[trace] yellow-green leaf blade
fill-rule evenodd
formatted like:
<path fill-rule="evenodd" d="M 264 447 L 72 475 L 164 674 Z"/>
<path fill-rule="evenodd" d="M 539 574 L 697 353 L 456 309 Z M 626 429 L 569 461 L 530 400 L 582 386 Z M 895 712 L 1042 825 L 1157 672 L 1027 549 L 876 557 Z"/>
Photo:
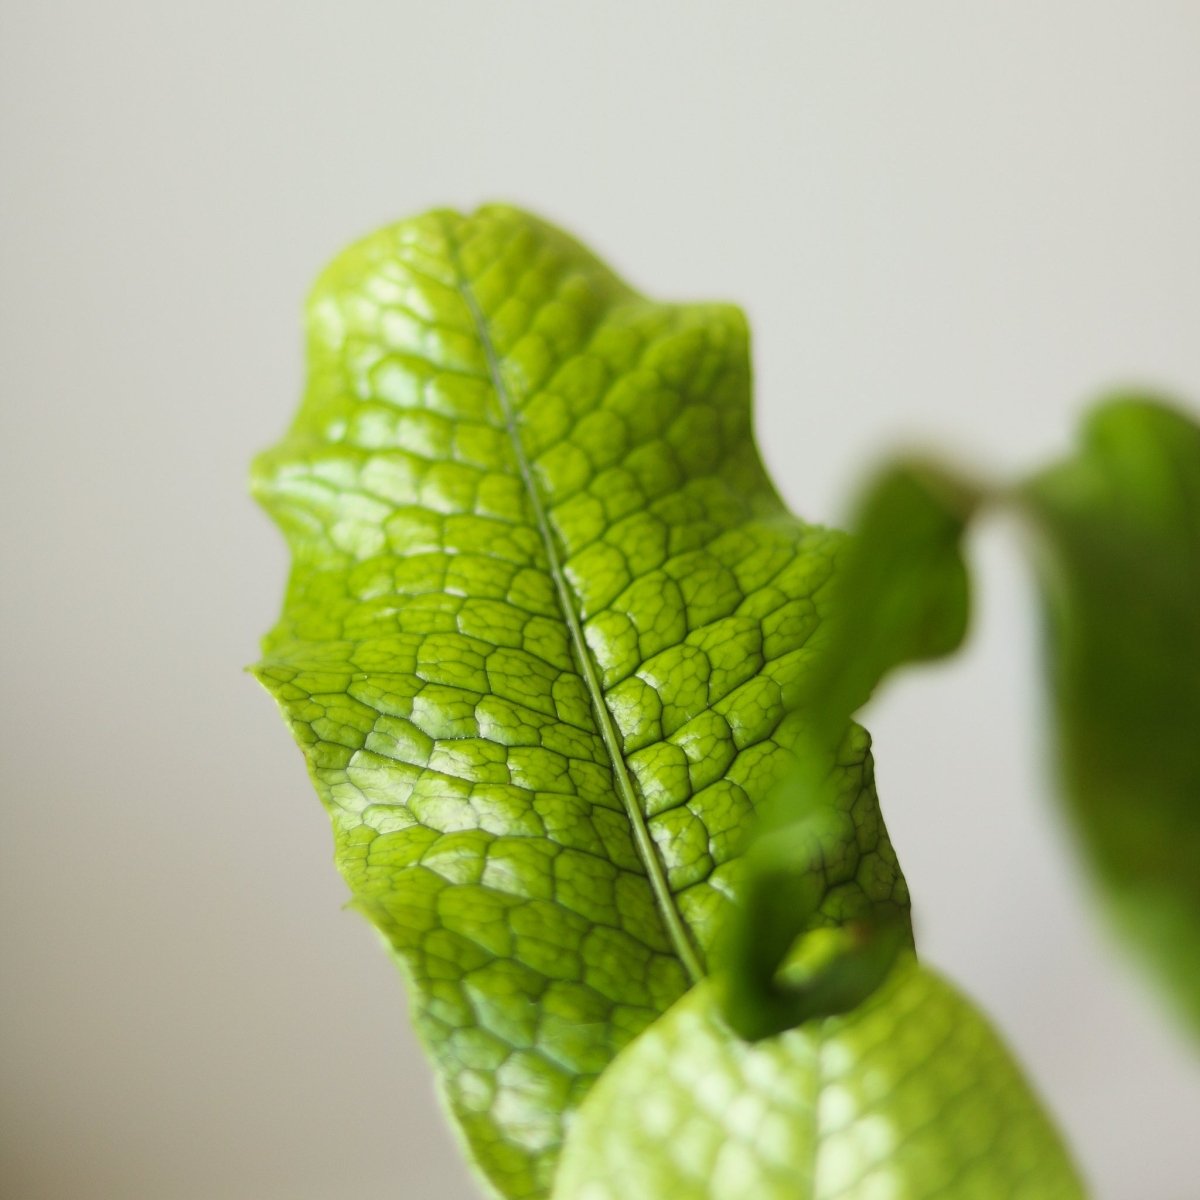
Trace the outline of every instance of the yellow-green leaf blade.
<path fill-rule="evenodd" d="M 1006 1050 L 982 1016 L 947 984 L 905 954 L 884 986 L 852 1014 L 815 1021 L 755 1044 L 741 1041 L 722 1023 L 710 984 L 695 989 L 620 1055 L 580 1108 L 564 1153 L 555 1193 L 557 1200 L 626 1200 L 631 1197 L 707 1200 L 1030 1200 L 1080 1200 L 1084 1193 L 1064 1147 Z"/>
<path fill-rule="evenodd" d="M 338 863 L 358 905 L 383 932 L 412 982 L 415 1018 L 477 1163 L 504 1196 L 544 1196 L 570 1113 L 619 1048 L 674 1002 L 700 972 L 737 882 L 742 837 L 756 800 L 787 767 L 796 718 L 788 715 L 841 541 L 786 514 L 765 474 L 750 433 L 747 333 L 741 314 L 726 305 L 657 305 L 636 294 L 563 233 L 512 209 L 492 208 L 467 217 L 441 212 L 393 226 L 353 247 L 322 276 L 309 305 L 309 387 L 291 433 L 256 464 L 255 490 L 288 535 L 295 561 L 281 620 L 266 640 L 258 674 L 282 705 L 334 824 Z M 849 853 L 885 864 L 848 887 L 904 892 L 877 811 L 865 743 L 847 768 L 872 819 Z"/>

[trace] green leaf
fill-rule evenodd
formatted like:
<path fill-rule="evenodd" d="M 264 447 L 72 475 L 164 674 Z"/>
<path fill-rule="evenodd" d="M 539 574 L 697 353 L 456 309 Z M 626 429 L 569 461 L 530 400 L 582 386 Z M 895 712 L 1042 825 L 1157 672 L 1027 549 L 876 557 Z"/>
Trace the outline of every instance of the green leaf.
<path fill-rule="evenodd" d="M 901 948 L 913 945 L 907 891 L 886 839 L 873 787 L 862 787 L 860 765 L 869 739 L 859 725 L 850 725 L 833 751 L 814 733 L 802 730 L 791 743 L 797 760 L 763 804 L 745 857 L 737 904 L 730 912 L 713 960 L 718 992 L 727 1021 L 740 1036 L 752 1040 L 768 1037 L 815 1017 L 849 1011 L 881 985 Z"/>
<path fill-rule="evenodd" d="M 928 463 L 902 461 L 884 470 L 865 488 L 852 521 L 855 535 L 833 589 L 832 606 L 834 613 L 827 652 L 805 682 L 802 701 L 823 707 L 825 726 L 834 730 L 865 703 L 881 680 L 898 666 L 945 657 L 959 648 L 966 632 L 969 607 L 969 581 L 961 547 L 968 521 L 983 498 L 978 488 Z"/>
<path fill-rule="evenodd" d="M 928 463 L 902 461 L 884 470 L 864 491 L 854 523 L 855 533 L 830 592 L 831 619 L 824 628 L 818 656 L 797 689 L 797 706 L 813 714 L 796 745 L 800 765 L 786 787 L 780 787 L 763 833 L 747 854 L 746 906 L 733 922 L 724 992 L 727 1017 L 746 1037 L 775 1032 L 804 1017 L 807 996 L 850 975 L 849 1001 L 869 991 L 887 966 L 886 909 L 860 914 L 858 943 L 831 960 L 832 977 L 818 974 L 790 987 L 778 976 L 806 908 L 801 891 L 825 859 L 829 810 L 829 762 L 847 721 L 888 674 L 903 664 L 940 657 L 958 648 L 967 624 L 969 588 L 961 546 L 970 519 L 983 504 L 1013 507 L 1030 529 L 1044 599 L 1058 769 L 1075 822 L 1124 929 L 1170 986 L 1194 1027 L 1200 1028 L 1200 424 L 1166 405 L 1145 399 L 1125 399 L 1103 405 L 1087 420 L 1079 453 L 1010 490 L 975 485 Z M 782 847 L 810 846 L 787 857 Z"/>
<path fill-rule="evenodd" d="M 563 1200 L 627 1200 L 638 1197 L 678 1200 L 967 1200 L 1068 1200 L 1084 1194 L 1063 1146 L 1000 1040 L 974 1008 L 943 981 L 904 955 L 881 990 L 849 1016 L 828 1018 L 750 1045 L 724 1026 L 710 984 L 696 988 L 619 1056 L 582 1105 L 566 1145 L 555 1195 Z"/>
<path fill-rule="evenodd" d="M 610 1059 L 701 977 L 741 876 L 740 850 L 755 803 L 789 770 L 805 714 L 793 710 L 827 611 L 841 536 L 790 517 L 766 477 L 751 436 L 747 327 L 731 306 L 655 304 L 637 295 L 563 233 L 512 209 L 489 208 L 467 217 L 441 211 L 385 229 L 348 250 L 321 276 L 309 304 L 309 380 L 301 411 L 285 440 L 255 464 L 254 490 L 287 534 L 294 562 L 281 621 L 266 640 L 258 675 L 283 707 L 333 823 L 338 864 L 358 906 L 382 931 L 411 983 L 414 1016 L 475 1161 L 503 1196 L 546 1196 L 567 1121 Z M 837 765 L 843 869 L 813 896 L 812 924 L 837 929 L 845 915 L 887 900 L 907 919 L 907 894 L 877 808 L 867 738 L 859 735 Z"/>
<path fill-rule="evenodd" d="M 1037 567 L 1045 598 L 1052 692 L 1062 781 L 1078 830 L 1113 903 L 1120 924 L 1175 993 L 1193 1027 L 1200 1032 L 1200 425 L 1176 410 L 1145 399 L 1111 401 L 1089 416 L 1077 455 L 1042 473 L 1018 491 L 1016 501 L 1034 528 Z"/>
<path fill-rule="evenodd" d="M 888 896 L 882 887 L 849 890 L 842 886 L 865 868 L 853 851 L 857 834 L 879 820 L 877 808 L 864 806 L 842 783 L 845 763 L 857 761 L 853 748 L 864 736 L 849 720 L 884 676 L 901 664 L 949 655 L 961 642 L 968 622 L 968 579 L 960 548 L 967 521 L 980 498 L 974 488 L 926 464 L 901 462 L 883 472 L 865 491 L 855 519 L 856 533 L 830 586 L 829 619 L 811 644 L 815 658 L 795 689 L 796 706 L 806 718 L 793 743 L 796 766 L 779 784 L 761 814 L 759 829 L 745 860 L 746 877 L 718 957 L 720 997 L 727 1020 L 744 1038 L 757 1039 L 781 1032 L 815 1016 L 848 1011 L 865 999 L 884 980 L 899 949 L 912 941 L 905 893 Z M 836 919 L 842 937 L 833 943 L 822 933 L 823 917 Z"/>

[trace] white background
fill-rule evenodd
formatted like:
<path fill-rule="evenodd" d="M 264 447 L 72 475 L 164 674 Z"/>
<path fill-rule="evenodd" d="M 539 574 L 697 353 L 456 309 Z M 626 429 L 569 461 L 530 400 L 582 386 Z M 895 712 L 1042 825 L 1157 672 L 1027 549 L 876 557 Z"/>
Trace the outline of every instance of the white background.
<path fill-rule="evenodd" d="M 328 827 L 273 705 L 240 670 L 275 615 L 286 568 L 281 539 L 244 496 L 247 459 L 282 432 L 300 391 L 300 304 L 313 273 L 351 237 L 428 206 L 510 198 L 567 225 L 648 292 L 741 302 L 753 321 L 763 451 L 791 502 L 810 519 L 836 519 L 862 467 L 897 440 L 955 448 L 998 470 L 1031 465 L 1066 449 L 1080 405 L 1113 383 L 1147 381 L 1200 401 L 1200 6 L 1190 0 L 694 3 L 357 2 L 319 3 L 6 0 L 0 9 L 2 510 L 2 1170 L 0 1191 L 19 1200 L 465 1200 L 474 1195 L 408 1026 L 400 984 L 332 868 Z M 989 530 L 976 544 L 983 593 L 967 658 L 893 686 L 872 713 L 884 809 L 912 888 L 923 953 L 985 1003 L 1058 1115 L 1103 1199 L 1186 1200 L 1195 1195 L 1200 1062 L 1096 924 L 1045 784 L 1031 601 L 1007 530 Z"/>

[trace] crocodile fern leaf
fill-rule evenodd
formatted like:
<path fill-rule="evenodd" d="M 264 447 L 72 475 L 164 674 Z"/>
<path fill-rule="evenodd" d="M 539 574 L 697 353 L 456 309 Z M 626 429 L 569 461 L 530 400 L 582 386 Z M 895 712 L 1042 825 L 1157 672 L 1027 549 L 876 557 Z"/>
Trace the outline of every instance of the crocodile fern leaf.
<path fill-rule="evenodd" d="M 337 861 L 358 907 L 380 929 L 410 980 L 415 1021 L 476 1164 L 501 1196 L 547 1196 L 568 1122 L 615 1054 L 704 977 L 741 875 L 743 841 L 757 802 L 788 772 L 805 714 L 794 705 L 822 634 L 842 536 L 790 516 L 767 478 L 752 439 L 746 323 L 731 306 L 657 304 L 637 294 L 562 232 L 510 208 L 491 207 L 467 217 L 443 211 L 392 226 L 349 249 L 322 275 L 308 303 L 308 387 L 292 430 L 254 465 L 254 491 L 287 535 L 294 562 L 280 622 L 265 640 L 258 676 L 282 706 L 333 824 Z M 907 892 L 878 810 L 867 738 L 858 733 L 834 767 L 831 790 L 841 813 L 838 870 L 825 874 L 804 915 L 808 927 L 836 927 L 885 903 L 907 929 Z"/>

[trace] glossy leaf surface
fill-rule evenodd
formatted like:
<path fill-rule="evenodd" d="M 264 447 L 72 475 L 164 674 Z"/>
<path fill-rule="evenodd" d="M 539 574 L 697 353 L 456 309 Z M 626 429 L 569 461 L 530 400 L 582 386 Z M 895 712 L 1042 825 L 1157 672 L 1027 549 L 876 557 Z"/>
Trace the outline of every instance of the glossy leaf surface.
<path fill-rule="evenodd" d="M 632 1197 L 710 1200 L 1072 1200 L 1084 1196 L 1067 1154 L 1001 1042 L 972 1005 L 905 954 L 884 986 L 851 1015 L 821 1019 L 753 1045 L 741 1040 L 723 1023 L 710 985 L 700 985 L 622 1054 L 583 1103 L 564 1152 L 555 1200 L 628 1200 Z"/>
<path fill-rule="evenodd" d="M 309 303 L 309 385 L 292 431 L 255 465 L 255 491 L 286 533 L 295 559 L 281 621 L 266 640 L 258 676 L 281 703 L 333 822 L 338 862 L 359 908 L 380 928 L 411 980 L 415 1019 L 476 1162 L 503 1196 L 547 1195 L 566 1121 L 611 1057 L 699 979 L 739 879 L 739 856 L 751 811 L 792 763 L 790 748 L 806 717 L 793 709 L 822 623 L 841 538 L 789 516 L 766 477 L 751 438 L 747 333 L 741 313 L 724 305 L 657 305 L 636 294 L 563 233 L 512 209 L 490 208 L 468 217 L 439 212 L 391 227 L 347 250 L 320 279 Z M 877 809 L 867 740 L 861 736 L 836 768 L 846 812 L 843 872 L 812 904 L 811 923 L 837 926 L 847 910 L 886 901 L 906 914 L 907 894 Z"/>

